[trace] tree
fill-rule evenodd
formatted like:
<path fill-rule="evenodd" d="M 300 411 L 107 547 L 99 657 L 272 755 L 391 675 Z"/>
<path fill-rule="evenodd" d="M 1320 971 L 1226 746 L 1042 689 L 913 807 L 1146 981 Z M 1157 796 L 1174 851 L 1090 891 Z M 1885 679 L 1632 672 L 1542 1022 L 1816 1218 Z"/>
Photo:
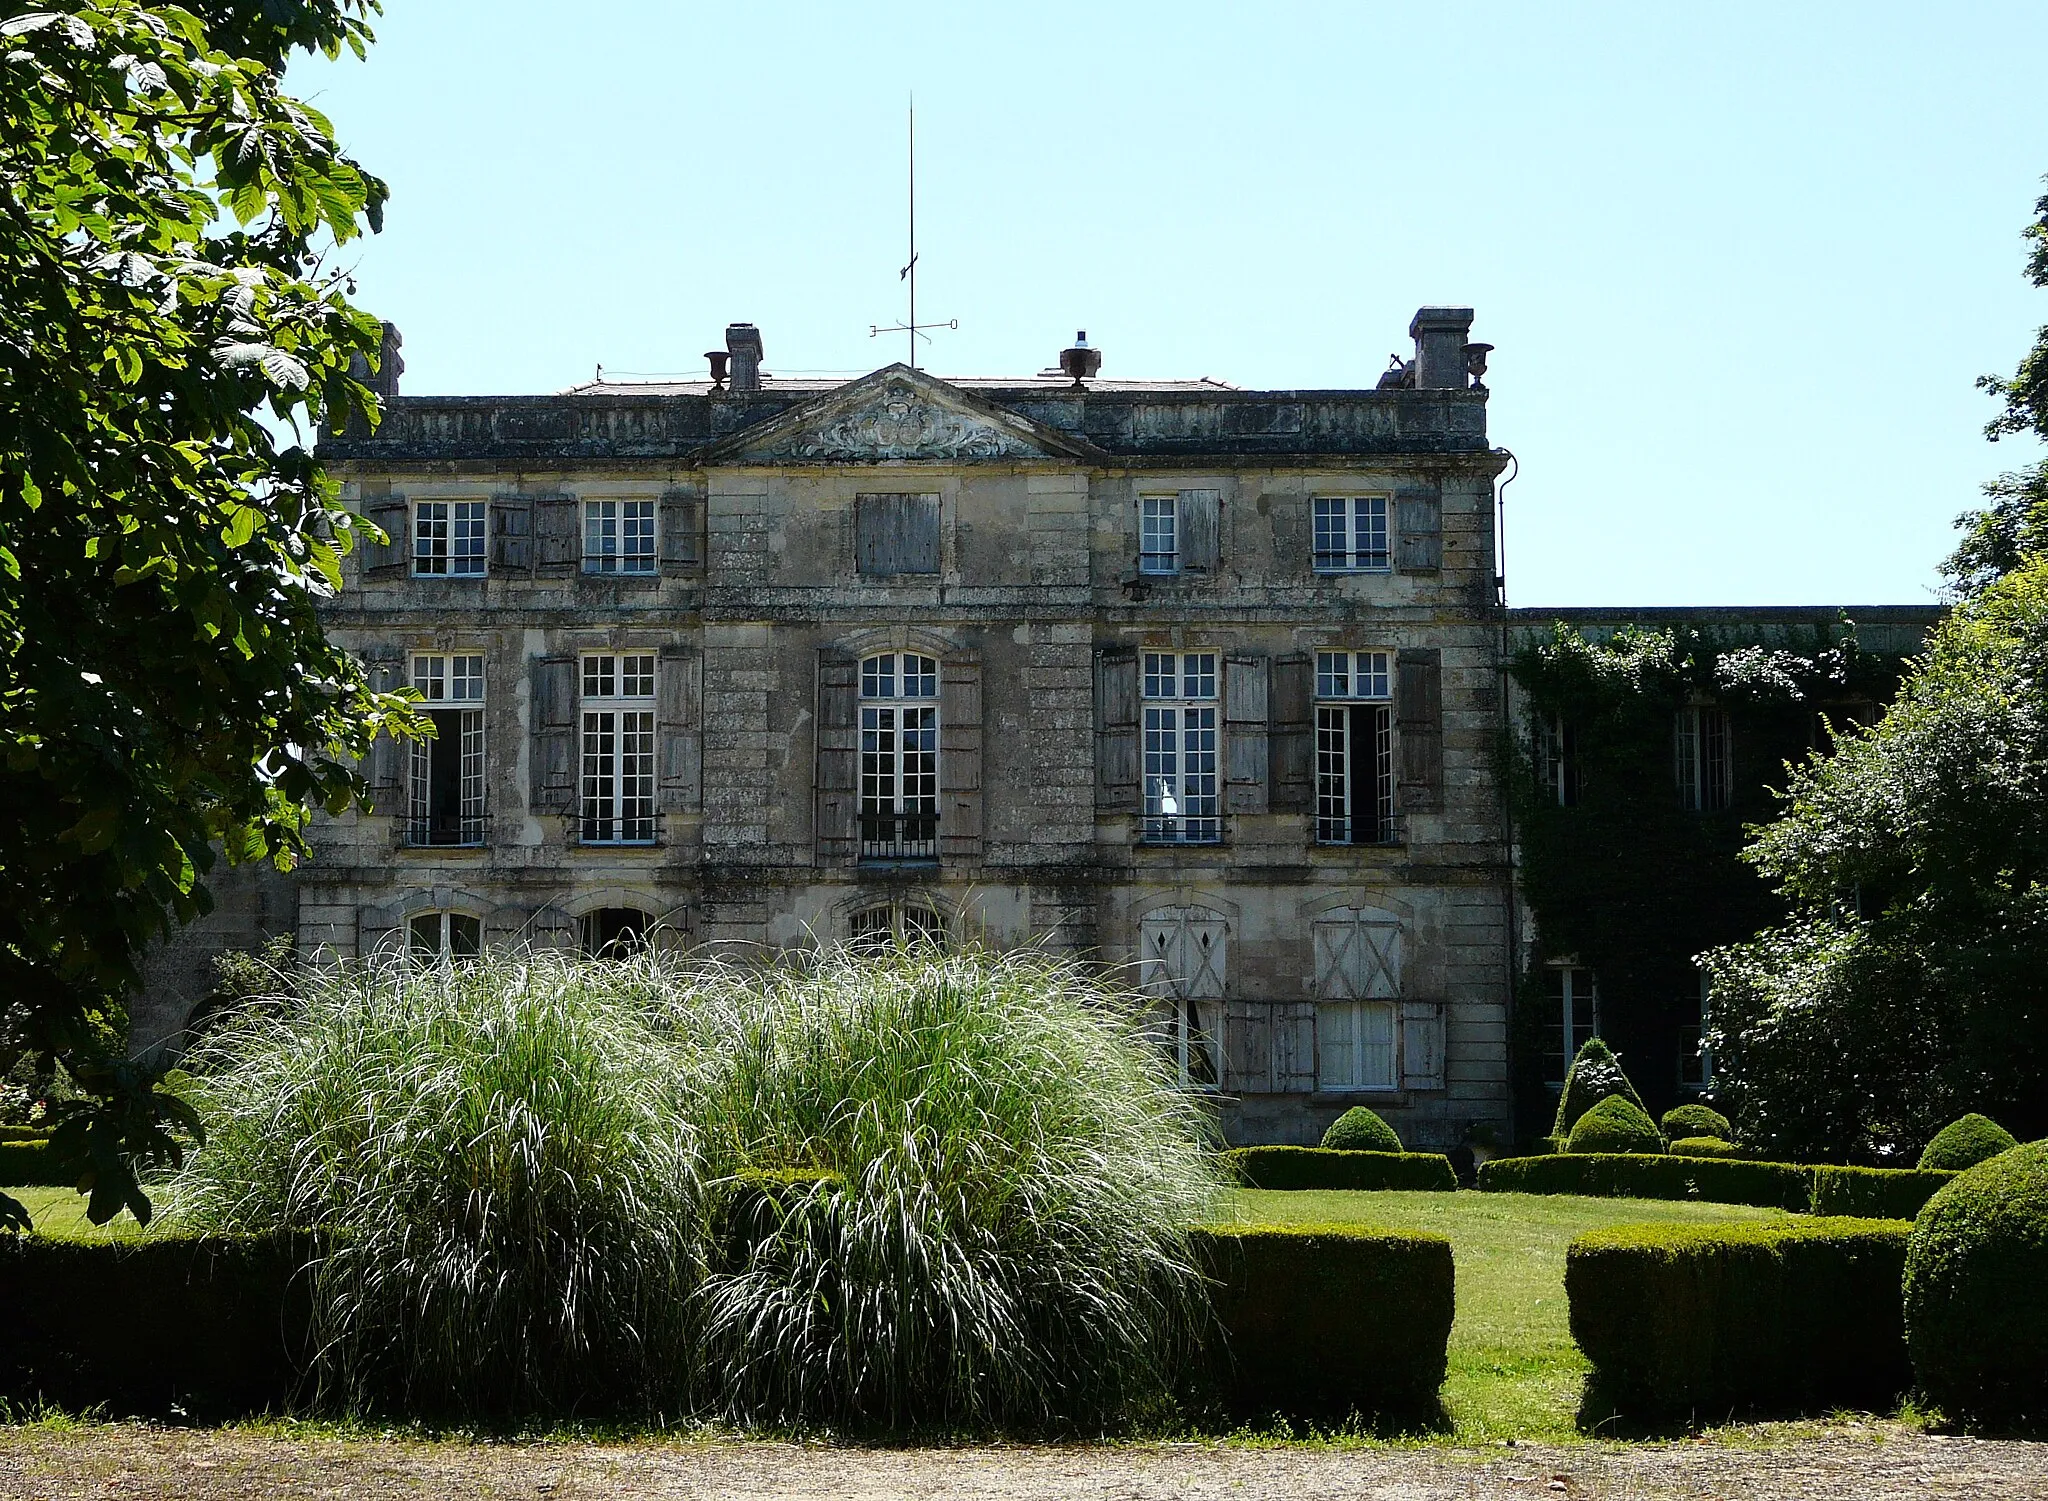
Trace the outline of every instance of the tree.
<path fill-rule="evenodd" d="M 365 52 L 375 0 L 202 0 L 191 10 L 133 0 L 0 1 L 0 631 L 0 1069 L 24 1052 L 61 1055 L 94 1098 L 70 1108 L 53 1146 L 77 1162 L 93 1220 L 151 1212 L 134 1167 L 177 1158 L 190 1114 L 120 1056 L 99 1014 L 118 1007 L 151 938 L 209 909 L 205 876 L 217 858 L 290 862 L 302 852 L 310 808 L 344 809 L 364 792 L 356 764 L 380 728 L 413 729 L 402 699 L 371 692 L 359 664 L 323 636 L 316 607 L 340 587 L 339 560 L 358 530 L 310 451 L 319 424 L 376 417 L 364 377 L 380 355 L 382 326 L 347 300 L 352 288 L 325 256 L 380 220 L 387 189 L 336 148 L 328 121 L 281 91 L 281 64 L 294 50 Z M 18 1204 L 0 1196 L 0 1219 L 23 1223 Z"/>

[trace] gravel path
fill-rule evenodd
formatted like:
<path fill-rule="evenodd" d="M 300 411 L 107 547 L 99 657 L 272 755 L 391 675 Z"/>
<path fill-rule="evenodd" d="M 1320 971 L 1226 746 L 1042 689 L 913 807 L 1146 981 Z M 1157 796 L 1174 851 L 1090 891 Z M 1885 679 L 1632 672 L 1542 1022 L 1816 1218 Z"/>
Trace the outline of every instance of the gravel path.
<path fill-rule="evenodd" d="M 120 1425 L 76 1429 L 0 1428 L 0 1498 L 154 1497 L 246 1501 L 272 1498 L 527 1497 L 540 1501 L 653 1498 L 767 1497 L 851 1501 L 896 1497 L 1148 1501 L 1152 1498 L 1372 1498 L 1376 1501 L 1475 1501 L 1565 1498 L 1873 1501 L 1926 1497 L 2048 1498 L 2048 1445 L 1935 1437 L 1891 1425 L 1853 1424 L 1814 1430 L 1744 1430 L 1710 1441 L 1612 1447 L 1352 1450 L 1192 1445 L 885 1450 L 753 1443 L 529 1446 L 283 1438 L 230 1430 L 172 1430 Z"/>

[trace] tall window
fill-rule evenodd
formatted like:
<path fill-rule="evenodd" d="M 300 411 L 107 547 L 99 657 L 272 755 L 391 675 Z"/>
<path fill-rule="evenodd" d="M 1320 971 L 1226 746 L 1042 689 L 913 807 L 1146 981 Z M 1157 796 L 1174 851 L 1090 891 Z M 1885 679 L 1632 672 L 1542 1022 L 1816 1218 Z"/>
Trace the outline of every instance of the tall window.
<path fill-rule="evenodd" d="M 414 532 L 414 574 L 419 576 L 482 575 L 486 570 L 486 535 L 488 504 L 483 501 L 422 501 L 416 506 Z"/>
<path fill-rule="evenodd" d="M 944 919 L 933 907 L 917 901 L 878 904 L 853 913 L 849 921 L 849 944 L 855 951 L 866 954 L 886 953 L 898 948 L 924 947 L 938 950 L 945 948 L 946 930 Z"/>
<path fill-rule="evenodd" d="M 433 738 L 413 741 L 410 753 L 408 843 L 421 846 L 474 846 L 484 843 L 484 658 L 482 654 L 419 654 L 412 658 L 412 684 L 424 700 L 423 713 L 436 730 Z"/>
<path fill-rule="evenodd" d="M 1179 572 L 1178 495 L 1142 496 L 1140 503 L 1140 539 L 1139 572 L 1151 574 L 1171 574 Z"/>
<path fill-rule="evenodd" d="M 864 658 L 861 668 L 860 739 L 860 858 L 868 860 L 936 859 L 938 834 L 939 663 L 933 657 L 912 653 L 883 653 Z"/>
<path fill-rule="evenodd" d="M 1534 761 L 1539 785 L 1547 796 L 1563 807 L 1576 806 L 1579 800 L 1579 771 L 1574 729 L 1560 715 L 1546 714 L 1539 719 L 1534 728 Z"/>
<path fill-rule="evenodd" d="M 1314 499 L 1314 570 L 1320 573 L 1386 571 L 1390 569 L 1388 506 L 1386 497 L 1318 497 Z"/>
<path fill-rule="evenodd" d="M 655 838 L 654 770 L 655 740 L 655 657 L 654 653 L 590 654 L 582 658 L 582 744 L 580 817 L 581 841 L 587 844 L 652 844 Z"/>
<path fill-rule="evenodd" d="M 1712 707 L 1694 705 L 1679 709 L 1675 726 L 1675 775 L 1683 806 L 1691 811 L 1717 811 L 1727 809 L 1731 804 L 1732 776 L 1729 722 L 1726 712 Z"/>
<path fill-rule="evenodd" d="M 1145 915 L 1140 924 L 1140 985 L 1171 1012 L 1165 1040 L 1174 1057 L 1179 1080 L 1185 1088 L 1218 1089 L 1222 1079 L 1222 1032 L 1228 924 L 1221 914 L 1201 906 L 1162 908 Z"/>
<path fill-rule="evenodd" d="M 1211 843 L 1221 841 L 1218 793 L 1218 656 L 1212 652 L 1166 653 L 1143 653 L 1144 837 L 1150 841 L 1174 843 Z"/>
<path fill-rule="evenodd" d="M 1703 1039 L 1709 1011 L 1709 989 L 1707 976 L 1702 973 L 1698 990 L 1696 1020 L 1680 1022 L 1679 1080 L 1682 1087 L 1700 1090 L 1711 1088 L 1714 1082 L 1712 1052 Z M 1680 1008 L 1688 1008 L 1692 999 L 1688 997 L 1679 1000 Z"/>
<path fill-rule="evenodd" d="M 583 568 L 585 572 L 604 573 L 652 574 L 656 569 L 656 501 L 650 500 L 593 499 L 584 501 L 584 535 Z"/>
<path fill-rule="evenodd" d="M 1556 965 L 1547 970 L 1547 999 L 1543 1036 L 1544 1080 L 1554 1087 L 1561 1087 L 1572 1059 L 1583 1045 L 1598 1033 L 1599 1024 L 1597 984 L 1592 970 L 1578 966 Z"/>
<path fill-rule="evenodd" d="M 1389 655 L 1384 652 L 1317 651 L 1316 732 L 1317 781 L 1316 836 L 1319 843 L 1342 845 L 1378 844 L 1394 841 L 1394 783 Z"/>
<path fill-rule="evenodd" d="M 1396 1010 L 1400 988 L 1401 928 L 1394 914 L 1370 908 L 1345 908 L 1322 914 L 1312 925 L 1316 1007 L 1317 1070 L 1319 1087 L 1326 1090 L 1394 1089 L 1400 1083 Z"/>
<path fill-rule="evenodd" d="M 433 911 L 415 914 L 408 922 L 408 952 L 418 961 L 429 963 L 476 958 L 480 952 L 481 920 L 473 915 L 450 911 Z"/>

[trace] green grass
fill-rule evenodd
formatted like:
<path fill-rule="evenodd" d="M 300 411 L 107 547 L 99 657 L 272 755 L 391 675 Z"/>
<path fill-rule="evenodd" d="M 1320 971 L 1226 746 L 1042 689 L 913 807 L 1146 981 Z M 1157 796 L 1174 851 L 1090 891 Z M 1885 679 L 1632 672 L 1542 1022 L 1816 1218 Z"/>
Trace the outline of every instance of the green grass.
<path fill-rule="evenodd" d="M 93 1226 L 86 1217 L 87 1198 L 70 1188 L 46 1187 L 28 1187 L 1 1190 L 22 1203 L 32 1217 L 36 1230 L 42 1234 L 74 1239 L 108 1239 L 131 1238 L 144 1232 L 125 1212 L 105 1227 Z M 158 1208 L 162 1207 L 162 1194 L 152 1194 Z"/>
<path fill-rule="evenodd" d="M 1235 1195 L 1238 1219 L 1251 1222 L 1340 1221 L 1441 1233 L 1451 1239 L 1456 1266 L 1457 1298 L 1444 1397 L 1459 1442 L 1496 1442 L 1501 1439 L 1560 1441 L 1577 1437 L 1574 1419 L 1587 1362 L 1572 1340 L 1562 1278 L 1566 1246 L 1579 1233 L 1618 1224 L 1654 1222 L 1708 1223 L 1782 1217 L 1781 1211 L 1730 1205 L 1495 1193 L 1268 1191 L 1241 1189 Z"/>

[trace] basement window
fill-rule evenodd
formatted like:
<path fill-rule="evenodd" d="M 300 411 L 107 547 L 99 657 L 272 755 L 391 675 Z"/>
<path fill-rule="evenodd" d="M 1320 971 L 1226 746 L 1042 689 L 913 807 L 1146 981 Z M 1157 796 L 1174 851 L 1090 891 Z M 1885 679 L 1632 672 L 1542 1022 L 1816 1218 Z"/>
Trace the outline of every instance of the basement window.
<path fill-rule="evenodd" d="M 408 922 L 408 951 L 414 959 L 427 964 L 477 958 L 480 952 L 481 920 L 474 915 L 452 911 L 432 911 L 415 914 Z"/>

